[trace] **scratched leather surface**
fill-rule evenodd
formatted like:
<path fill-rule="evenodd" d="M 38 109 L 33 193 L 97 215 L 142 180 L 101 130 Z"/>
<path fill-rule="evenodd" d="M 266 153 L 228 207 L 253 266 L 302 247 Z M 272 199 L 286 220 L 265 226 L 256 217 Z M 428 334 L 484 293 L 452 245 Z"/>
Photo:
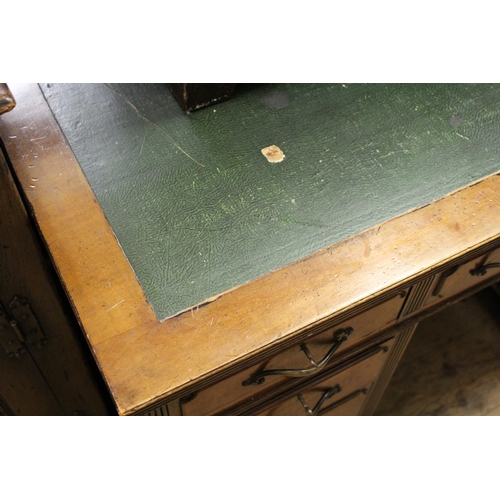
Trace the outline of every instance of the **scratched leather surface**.
<path fill-rule="evenodd" d="M 165 318 L 235 286 L 262 275 L 413 208 L 418 207 L 500 169 L 500 87 L 496 85 L 297 85 L 238 85 L 232 100 L 185 116 L 164 84 L 122 84 L 104 85 L 52 84 L 40 85 L 159 319 Z M 262 147 L 278 145 L 285 154 L 284 162 L 271 164 L 261 153 Z"/>

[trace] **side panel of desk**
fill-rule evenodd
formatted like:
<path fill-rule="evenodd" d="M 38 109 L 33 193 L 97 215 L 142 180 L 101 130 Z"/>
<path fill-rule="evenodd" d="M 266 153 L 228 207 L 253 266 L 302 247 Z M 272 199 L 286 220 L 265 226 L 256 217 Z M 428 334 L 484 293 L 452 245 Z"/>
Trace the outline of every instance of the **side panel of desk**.
<path fill-rule="evenodd" d="M 39 335 L 44 335 L 43 344 L 30 342 L 30 332 L 24 328 L 21 318 L 16 327 L 24 340 L 19 347 L 25 351 L 10 356 L 0 345 L 0 394 L 7 408 L 5 412 L 17 415 L 108 415 L 112 406 L 96 368 L 92 369 L 93 361 L 57 282 L 50 262 L 42 247 L 32 226 L 5 159 L 0 150 L 0 302 L 11 323 L 19 319 L 13 312 L 13 301 L 17 297 L 28 301 L 30 310 L 36 318 L 40 329 Z"/>

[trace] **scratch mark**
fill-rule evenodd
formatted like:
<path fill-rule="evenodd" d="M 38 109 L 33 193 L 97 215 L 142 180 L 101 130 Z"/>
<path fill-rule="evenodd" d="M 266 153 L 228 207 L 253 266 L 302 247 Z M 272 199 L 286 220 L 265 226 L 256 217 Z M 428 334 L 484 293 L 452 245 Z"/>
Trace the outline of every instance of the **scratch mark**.
<path fill-rule="evenodd" d="M 456 134 L 457 135 L 462 138 L 466 140 L 471 140 L 467 137 L 462 135 L 457 132 L 455 132 Z"/>
<path fill-rule="evenodd" d="M 389 152 L 389 153 L 385 155 L 379 156 L 379 159 L 381 159 L 391 156 L 395 154 L 395 152 Z"/>
<path fill-rule="evenodd" d="M 125 302 L 125 299 L 122 300 L 113 306 L 108 309 L 107 312 L 111 311 L 113 309 L 122 303 Z"/>
<path fill-rule="evenodd" d="M 363 239 L 364 251 L 364 258 L 366 259 L 370 256 L 371 252 L 371 246 L 369 242 L 365 239 Z"/>
<path fill-rule="evenodd" d="M 126 97 L 122 94 L 107 84 L 104 84 L 105 86 L 119 96 L 135 111 L 138 116 L 152 125 L 165 137 L 180 151 L 194 162 L 200 166 L 205 168 L 205 165 L 199 162 L 190 155 L 179 146 L 170 135 L 169 135 L 159 126 L 154 122 L 140 112 L 138 108 Z"/>
<path fill-rule="evenodd" d="M 143 148 L 147 135 L 147 130 L 146 132 L 143 139 L 140 150 L 139 156 L 143 155 L 142 154 Z"/>
<path fill-rule="evenodd" d="M 221 295 L 216 296 L 206 300 L 206 301 L 190 308 L 182 311 L 170 317 L 171 318 L 176 318 L 181 316 L 187 313 L 191 312 L 192 317 L 194 318 L 194 309 L 196 308 L 197 311 L 202 308 L 218 300 L 222 297 L 222 293 Z M 220 317 L 217 321 L 217 323 L 220 319 Z M 165 318 L 168 319 L 170 318 Z"/>

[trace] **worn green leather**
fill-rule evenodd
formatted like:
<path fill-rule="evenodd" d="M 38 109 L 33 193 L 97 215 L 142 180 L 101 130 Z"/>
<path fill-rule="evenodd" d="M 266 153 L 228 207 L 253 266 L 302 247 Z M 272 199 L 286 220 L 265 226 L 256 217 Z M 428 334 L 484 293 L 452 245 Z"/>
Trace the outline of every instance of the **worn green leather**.
<path fill-rule="evenodd" d="M 415 207 L 421 206 L 469 183 L 500 170 L 500 87 L 496 85 L 437 85 L 315 84 L 239 85 L 230 101 L 186 115 L 163 84 L 64 85 L 52 84 L 41 87 L 159 319 L 165 318 L 219 293 L 285 265 Z M 281 163 L 269 163 L 260 150 L 269 145 L 280 146 L 286 157 Z"/>

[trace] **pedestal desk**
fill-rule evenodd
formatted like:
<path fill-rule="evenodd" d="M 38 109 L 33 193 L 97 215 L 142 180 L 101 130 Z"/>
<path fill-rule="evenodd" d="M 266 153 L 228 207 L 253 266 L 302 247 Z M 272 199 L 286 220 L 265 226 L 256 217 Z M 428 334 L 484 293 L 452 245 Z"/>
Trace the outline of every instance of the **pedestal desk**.
<path fill-rule="evenodd" d="M 0 118 L 0 136 L 10 165 L 93 355 L 120 415 L 370 415 L 378 402 L 419 321 L 450 304 L 500 280 L 500 86 L 489 85 L 238 85 L 232 99 L 186 116 L 165 85 L 28 85 L 9 85 L 18 105 Z M 260 150 L 277 145 L 285 157 L 273 163 Z"/>

